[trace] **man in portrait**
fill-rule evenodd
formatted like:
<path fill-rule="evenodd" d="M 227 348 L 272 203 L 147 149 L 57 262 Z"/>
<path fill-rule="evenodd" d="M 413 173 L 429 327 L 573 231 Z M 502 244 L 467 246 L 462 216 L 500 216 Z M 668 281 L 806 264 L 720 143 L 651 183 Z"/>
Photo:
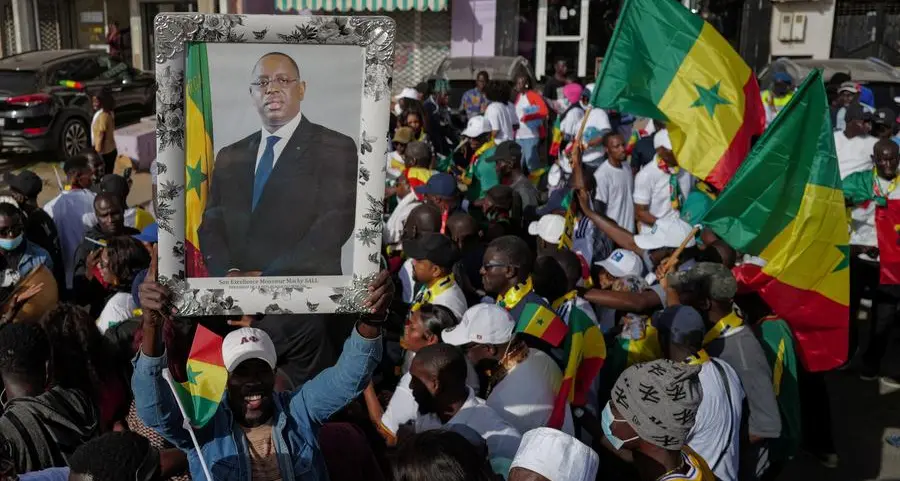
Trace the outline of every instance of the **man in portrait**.
<path fill-rule="evenodd" d="M 347 136 L 312 122 L 302 110 L 306 87 L 296 62 L 286 54 L 274 52 L 262 56 L 253 67 L 249 90 L 262 125 L 259 131 L 221 149 L 216 156 L 210 187 L 210 193 L 198 233 L 201 251 L 211 277 L 238 276 L 341 275 L 341 248 L 352 235 L 356 197 L 357 157 L 355 142 Z"/>

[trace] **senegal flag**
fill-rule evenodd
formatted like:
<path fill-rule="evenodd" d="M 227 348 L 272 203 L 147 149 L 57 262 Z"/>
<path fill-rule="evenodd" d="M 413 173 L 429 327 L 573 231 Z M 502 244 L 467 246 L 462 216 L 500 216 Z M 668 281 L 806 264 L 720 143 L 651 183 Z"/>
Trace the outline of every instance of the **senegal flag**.
<path fill-rule="evenodd" d="M 576 221 L 575 204 L 574 196 L 576 191 L 570 190 L 563 199 L 562 206 L 566 209 L 564 231 L 561 237 L 558 245 L 558 249 L 572 250 L 574 238 L 574 234 Z"/>
<path fill-rule="evenodd" d="M 185 201 L 186 205 L 185 226 L 185 267 L 187 277 L 207 277 L 207 272 L 200 249 L 198 232 L 209 194 L 209 180 L 211 176 L 214 160 L 212 137 L 212 111 L 206 44 L 190 42 L 187 48 L 187 58 L 185 70 L 186 93 L 185 112 L 186 151 L 185 166 Z"/>
<path fill-rule="evenodd" d="M 675 154 L 681 166 L 698 178 L 722 189 L 747 155 L 752 137 L 761 134 L 765 127 L 765 117 L 758 84 L 753 72 L 715 28 L 674 0 L 625 0 L 598 77 L 591 101 L 594 106 L 666 121 Z"/>
<path fill-rule="evenodd" d="M 202 427 L 206 425 L 215 413 L 224 395 L 228 374 L 224 366 L 221 350 L 223 339 L 219 336 L 201 325 L 197 325 L 186 367 L 188 381 L 183 383 L 174 383 L 174 388 L 184 409 L 189 422 L 193 427 Z"/>
<path fill-rule="evenodd" d="M 825 89 L 820 71 L 815 70 L 798 88 L 793 98 L 766 131 L 726 188 L 703 218 L 703 223 L 736 250 L 759 258 L 762 262 L 746 263 L 734 270 L 742 287 L 758 291 L 774 312 L 789 323 L 796 339 L 801 360 L 810 371 L 827 370 L 843 364 L 847 355 L 849 279 L 848 226 Z"/>
<path fill-rule="evenodd" d="M 575 302 L 570 300 L 561 306 L 558 311 L 568 324 L 569 332 L 564 346 L 567 352 L 565 372 L 557 394 L 547 426 L 558 429 L 562 427 L 565 418 L 566 408 L 570 403 L 575 406 L 584 406 L 587 402 L 587 394 L 594 380 L 598 376 L 606 357 L 606 348 L 604 336 L 597 325 L 578 307 Z M 571 294 L 574 299 L 575 290 Z"/>
<path fill-rule="evenodd" d="M 510 310 L 512 317 L 517 320 L 516 332 L 522 332 L 540 339 L 555 347 L 559 346 L 565 338 L 569 327 L 549 308 L 537 302 L 530 302 L 523 300 Z"/>

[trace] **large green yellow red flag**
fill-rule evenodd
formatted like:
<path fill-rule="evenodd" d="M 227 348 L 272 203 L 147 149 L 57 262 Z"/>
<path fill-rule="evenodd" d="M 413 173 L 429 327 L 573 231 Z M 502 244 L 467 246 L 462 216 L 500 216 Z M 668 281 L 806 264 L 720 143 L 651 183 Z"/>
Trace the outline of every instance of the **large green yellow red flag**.
<path fill-rule="evenodd" d="M 173 383 L 173 387 L 180 400 L 190 424 L 195 427 L 203 427 L 212 419 L 224 394 L 228 375 L 224 365 L 221 351 L 223 338 L 199 324 L 195 333 L 186 367 L 187 382 L 181 383 Z"/>
<path fill-rule="evenodd" d="M 198 232 L 209 193 L 209 180 L 212 174 L 214 159 L 212 136 L 212 109 L 206 43 L 189 42 L 187 48 L 187 58 L 185 70 L 186 99 L 185 106 L 186 157 L 185 162 L 185 269 L 187 277 L 207 277 L 207 271 L 201 253 Z"/>
<path fill-rule="evenodd" d="M 736 250 L 757 257 L 756 262 L 746 262 L 734 271 L 743 288 L 756 290 L 776 313 L 788 322 L 795 336 L 801 361 L 811 371 L 829 370 L 846 361 L 849 311 L 849 237 L 844 200 L 824 84 L 819 71 L 813 71 L 800 86 L 789 103 L 765 132 L 731 181 L 703 218 L 703 223 Z"/>
<path fill-rule="evenodd" d="M 765 127 L 765 117 L 758 84 L 753 72 L 715 28 L 674 0 L 625 0 L 598 77 L 591 101 L 593 106 L 666 121 L 674 152 L 681 166 L 698 178 L 722 190 L 750 150 L 751 139 L 761 134 Z"/>

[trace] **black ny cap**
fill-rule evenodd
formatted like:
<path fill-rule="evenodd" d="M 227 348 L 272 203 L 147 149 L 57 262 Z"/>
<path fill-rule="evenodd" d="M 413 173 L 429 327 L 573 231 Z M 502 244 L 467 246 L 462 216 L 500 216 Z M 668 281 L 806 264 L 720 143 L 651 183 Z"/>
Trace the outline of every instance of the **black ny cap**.
<path fill-rule="evenodd" d="M 451 269 L 458 259 L 459 255 L 458 250 L 456 246 L 449 237 L 438 233 L 425 233 L 413 239 L 403 241 L 403 248 L 408 257 L 417 260 L 427 260 L 442 268 Z"/>
<path fill-rule="evenodd" d="M 37 196 L 42 191 L 43 185 L 42 179 L 36 174 L 29 170 L 24 170 L 18 174 L 8 174 L 6 178 L 6 182 L 11 189 L 23 195 L 27 198 L 32 198 Z"/>

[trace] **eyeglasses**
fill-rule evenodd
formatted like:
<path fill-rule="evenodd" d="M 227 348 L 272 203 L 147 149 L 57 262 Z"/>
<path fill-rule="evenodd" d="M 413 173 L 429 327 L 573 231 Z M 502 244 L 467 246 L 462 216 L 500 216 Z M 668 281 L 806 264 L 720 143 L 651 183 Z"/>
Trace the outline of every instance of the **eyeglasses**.
<path fill-rule="evenodd" d="M 489 270 L 487 269 L 498 268 L 511 267 L 515 268 L 519 266 L 506 263 L 488 263 L 482 265 L 482 269 Z"/>
<path fill-rule="evenodd" d="M 4 238 L 14 237 L 18 237 L 23 231 L 25 227 L 19 225 L 12 226 L 0 229 L 0 237 L 6 237 Z"/>
<path fill-rule="evenodd" d="M 298 81 L 298 78 L 291 78 L 279 76 L 273 79 L 265 78 L 259 78 L 256 82 L 251 82 L 251 86 L 258 89 L 263 90 L 267 88 L 270 84 L 274 83 L 278 86 L 282 88 L 286 88 L 294 82 Z"/>

